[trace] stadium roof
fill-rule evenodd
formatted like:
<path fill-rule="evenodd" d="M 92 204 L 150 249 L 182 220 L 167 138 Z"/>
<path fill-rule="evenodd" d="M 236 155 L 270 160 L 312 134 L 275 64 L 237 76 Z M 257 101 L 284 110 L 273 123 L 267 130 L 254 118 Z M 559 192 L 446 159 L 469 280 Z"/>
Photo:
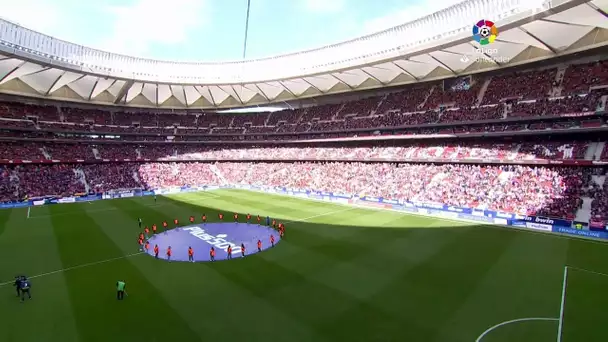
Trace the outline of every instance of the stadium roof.
<path fill-rule="evenodd" d="M 608 44 L 608 17 L 602 9 L 607 7 L 608 0 L 469 0 L 423 18 L 382 32 L 322 48 L 269 58 L 221 63 L 185 63 L 142 59 L 100 51 L 56 39 L 0 19 L 0 92 L 60 100 L 145 107 L 209 109 L 265 105 L 315 96 L 440 79 L 492 70 L 568 54 Z M 480 44 L 471 37 L 472 26 L 481 19 L 493 20 L 500 31 L 496 40 L 479 51 Z"/>

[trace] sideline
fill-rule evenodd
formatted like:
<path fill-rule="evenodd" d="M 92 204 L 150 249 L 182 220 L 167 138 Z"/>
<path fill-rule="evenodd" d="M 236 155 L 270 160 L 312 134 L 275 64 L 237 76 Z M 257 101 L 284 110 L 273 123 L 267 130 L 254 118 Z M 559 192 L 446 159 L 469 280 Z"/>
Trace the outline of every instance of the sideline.
<path fill-rule="evenodd" d="M 40 274 L 32 276 L 28 276 L 29 279 L 37 278 L 55 274 L 72 270 L 87 267 L 101 264 L 117 260 L 124 259 L 135 256 L 140 255 L 145 253 L 143 252 L 139 252 L 130 254 L 94 262 L 78 265 L 45 273 Z M 2 287 L 13 283 L 15 281 L 7 281 L 9 282 L 0 283 L 0 287 Z"/>
<path fill-rule="evenodd" d="M 565 266 L 564 269 L 563 282 L 560 306 L 559 322 L 558 329 L 557 342 L 561 342 L 562 338 L 563 324 L 564 315 L 566 299 L 567 284 L 568 274 L 568 266 Z"/>
<path fill-rule="evenodd" d="M 498 328 L 509 324 L 527 321 L 559 321 L 559 319 L 557 318 L 549 318 L 535 317 L 531 317 L 529 318 L 521 318 L 507 321 L 503 322 L 500 323 L 491 327 L 482 333 L 475 341 L 476 342 L 481 342 L 482 339 L 488 334 L 494 330 Z"/>

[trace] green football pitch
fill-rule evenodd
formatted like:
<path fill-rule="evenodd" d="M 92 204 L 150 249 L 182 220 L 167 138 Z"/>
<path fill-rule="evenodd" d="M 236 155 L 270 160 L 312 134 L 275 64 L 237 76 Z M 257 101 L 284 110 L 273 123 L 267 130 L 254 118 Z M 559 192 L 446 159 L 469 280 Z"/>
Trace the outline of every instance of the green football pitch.
<path fill-rule="evenodd" d="M 156 205 L 152 197 L 145 197 L 7 210 L 0 210 L 0 341 L 70 342 L 201 341 L 394 341 L 531 342 L 556 341 L 573 342 L 608 341 L 608 325 L 604 323 L 608 310 L 608 245 L 599 242 L 507 228 L 474 225 L 389 211 L 359 208 L 239 190 L 221 190 L 159 197 Z M 275 247 L 248 257 L 213 263 L 169 263 L 137 252 L 138 216 L 148 225 L 206 214 L 213 222 L 220 211 L 231 217 L 232 212 L 273 217 L 286 222 L 286 237 Z M 31 278 L 33 299 L 20 303 L 12 286 L 13 276 L 23 273 Z M 121 278 L 127 282 L 128 296 L 124 301 L 116 301 L 115 282 Z"/>

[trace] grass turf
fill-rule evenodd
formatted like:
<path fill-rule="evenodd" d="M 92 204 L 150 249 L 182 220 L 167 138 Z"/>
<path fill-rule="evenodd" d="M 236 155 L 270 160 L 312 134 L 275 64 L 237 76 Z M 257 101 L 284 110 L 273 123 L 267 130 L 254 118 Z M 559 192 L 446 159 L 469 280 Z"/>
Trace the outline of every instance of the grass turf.
<path fill-rule="evenodd" d="M 569 265 L 608 274 L 608 245 L 598 242 L 510 229 L 467 224 L 388 211 L 356 208 L 239 190 L 220 190 L 160 197 L 156 206 L 151 197 L 38 207 L 17 209 L 0 210 L 0 341 L 78 341 L 93 342 L 208 341 L 228 339 L 247 341 L 474 341 L 489 328 L 503 322 L 521 318 L 558 318 L 560 313 L 564 266 Z M 233 212 L 267 215 L 287 222 L 286 238 L 273 249 L 241 259 L 215 263 L 170 263 L 137 253 L 138 216 L 148 225 L 176 218 L 185 223 L 190 215 L 206 213 L 212 222 L 220 210 L 230 217 Z M 563 325 L 563 342 L 608 340 L 608 328 L 602 323 L 608 308 L 605 292 L 608 276 L 571 268 L 568 276 Z M 482 337 L 483 342 L 521 341 L 528 342 L 556 341 L 558 326 L 557 320 L 516 322 L 496 328 Z M 10 283 L 14 275 L 21 273 L 31 276 L 33 300 L 20 304 Z M 129 296 L 122 302 L 115 300 L 115 282 L 119 279 L 127 280 Z"/>

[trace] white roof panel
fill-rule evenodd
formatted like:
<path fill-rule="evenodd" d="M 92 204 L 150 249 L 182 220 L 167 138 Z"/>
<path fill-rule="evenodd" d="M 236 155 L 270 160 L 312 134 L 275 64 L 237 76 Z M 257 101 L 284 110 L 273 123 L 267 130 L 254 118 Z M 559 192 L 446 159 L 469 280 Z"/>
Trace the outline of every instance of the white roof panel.
<path fill-rule="evenodd" d="M 152 105 L 160 106 L 173 96 L 178 101 L 168 101 L 165 107 L 184 108 L 194 105 L 215 108 L 231 106 L 247 106 L 251 101 L 259 104 L 262 98 L 271 103 L 317 96 L 321 93 L 354 91 L 364 87 L 380 87 L 447 77 L 465 70 L 476 60 L 488 58 L 487 54 L 474 50 L 480 45 L 471 39 L 468 20 L 482 13 L 496 12 L 491 0 L 470 0 L 454 9 L 459 18 L 451 18 L 444 13 L 422 19 L 389 32 L 344 45 L 321 48 L 306 54 L 294 54 L 261 61 L 255 74 L 260 80 L 238 81 L 247 70 L 241 63 L 218 63 L 217 67 L 207 70 L 202 66 L 192 69 L 192 76 L 203 70 L 208 71 L 206 79 L 199 81 L 196 75 L 189 77 L 188 82 L 148 80 L 139 65 L 115 72 L 97 67 L 93 59 L 85 68 L 60 59 L 50 60 L 39 57 L 25 58 L 26 52 L 0 46 L 0 85 L 15 79 L 23 81 L 40 94 L 22 94 L 51 98 L 62 95 L 56 91 L 66 85 L 85 100 L 95 99 L 110 104 L 118 103 L 136 106 L 147 101 L 132 101 L 142 94 Z M 536 60 L 580 51 L 589 48 L 608 45 L 608 19 L 597 8 L 608 8 L 608 0 L 594 0 L 587 3 L 582 0 L 563 0 L 548 11 L 537 6 L 534 11 L 497 14 L 495 18 L 499 31 L 496 42 L 483 48 L 494 50 L 502 58 L 500 63 L 489 62 L 475 68 L 475 72 L 487 71 L 512 65 L 510 58 L 519 64 L 527 62 L 528 55 Z M 461 27 L 438 42 L 429 37 L 416 41 L 417 35 L 428 35 L 425 24 L 440 20 L 446 31 L 451 27 L 447 22 L 458 23 Z M 260 78 L 285 74 L 295 65 L 309 64 L 297 77 L 266 79 Z M 531 8 L 540 1 L 509 0 L 503 4 L 520 3 Z M 529 48 L 545 50 L 541 53 L 519 54 Z M 336 55 L 341 56 L 351 64 L 335 63 Z M 209 78 L 235 81 L 212 84 Z M 188 65 L 180 65 L 178 69 L 188 73 Z M 96 99 L 105 90 L 111 95 Z M 390 45 L 396 41 L 403 41 L 403 46 Z M 385 49 L 378 58 L 378 49 Z M 589 34 L 594 34 L 594 39 L 586 38 Z M 225 69 L 228 64 L 233 65 L 233 69 Z"/>

